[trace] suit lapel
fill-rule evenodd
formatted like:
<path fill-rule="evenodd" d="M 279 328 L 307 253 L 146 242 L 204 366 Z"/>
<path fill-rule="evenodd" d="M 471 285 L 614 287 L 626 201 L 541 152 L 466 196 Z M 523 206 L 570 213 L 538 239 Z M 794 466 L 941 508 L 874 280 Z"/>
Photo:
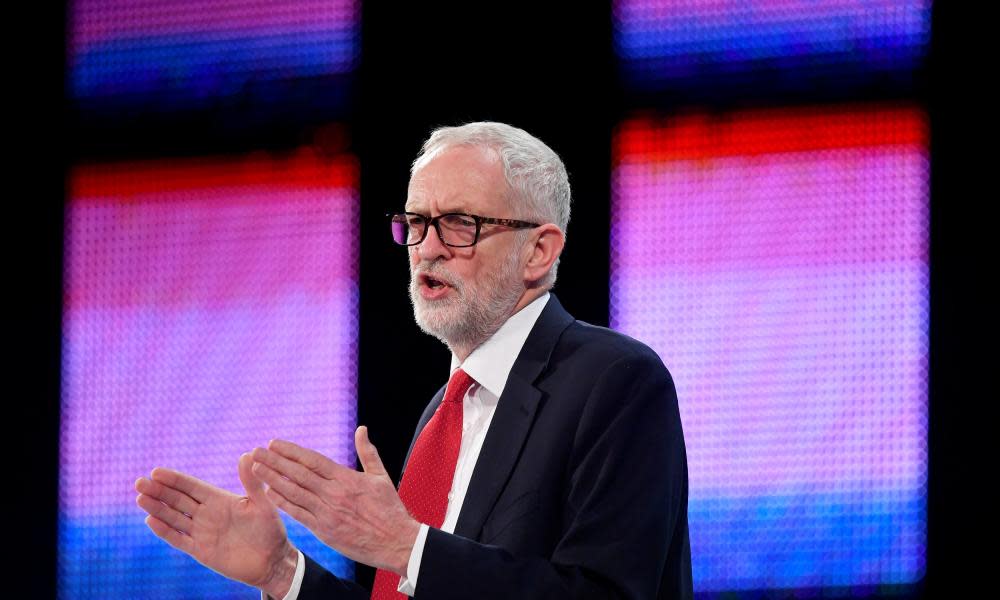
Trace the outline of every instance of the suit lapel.
<path fill-rule="evenodd" d="M 405 471 L 411 453 L 417 439 L 422 431 L 433 415 L 443 398 L 446 389 L 446 385 L 440 388 L 426 408 L 419 419 L 415 434 L 412 439 L 403 462 L 403 467 L 400 476 L 400 483 L 402 480 L 402 475 Z"/>
<path fill-rule="evenodd" d="M 520 454 L 543 395 L 533 384 L 547 365 L 552 351 L 560 335 L 575 319 L 564 310 L 553 293 L 532 329 L 512 368 L 479 455 L 457 523 L 455 533 L 472 539 L 476 538 L 505 486 Z"/>

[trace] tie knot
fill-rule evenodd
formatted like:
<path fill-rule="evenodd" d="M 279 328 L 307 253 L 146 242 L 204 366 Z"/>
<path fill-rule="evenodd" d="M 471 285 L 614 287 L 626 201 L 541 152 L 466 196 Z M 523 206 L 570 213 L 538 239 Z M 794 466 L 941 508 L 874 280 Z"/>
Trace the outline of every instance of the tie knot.
<path fill-rule="evenodd" d="M 449 402 L 462 402 L 465 394 L 474 381 L 463 369 L 457 369 L 452 375 L 447 386 L 444 401 Z"/>

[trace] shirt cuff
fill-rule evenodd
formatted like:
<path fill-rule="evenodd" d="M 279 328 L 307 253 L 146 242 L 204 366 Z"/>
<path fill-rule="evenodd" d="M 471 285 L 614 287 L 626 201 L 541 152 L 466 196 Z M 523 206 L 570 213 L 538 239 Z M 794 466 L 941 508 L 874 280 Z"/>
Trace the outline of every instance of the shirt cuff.
<path fill-rule="evenodd" d="M 297 560 L 296 567 L 292 582 L 289 590 L 282 600 L 297 600 L 304 577 L 305 565 L 305 558 L 301 551 L 297 549 Z M 262 591 L 261 596 L 262 600 L 274 600 Z"/>
<path fill-rule="evenodd" d="M 410 596 L 414 596 L 423 551 L 429 527 L 426 523 L 421 525 L 414 543 L 408 563 L 405 577 L 401 577 L 397 590 L 399 592 Z M 294 600 L 294 598 L 287 598 L 284 600 Z"/>

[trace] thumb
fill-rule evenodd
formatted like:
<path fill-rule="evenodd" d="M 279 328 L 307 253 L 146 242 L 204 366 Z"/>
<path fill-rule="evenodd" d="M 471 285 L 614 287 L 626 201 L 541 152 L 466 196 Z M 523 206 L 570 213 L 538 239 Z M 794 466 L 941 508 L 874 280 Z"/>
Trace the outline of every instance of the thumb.
<path fill-rule="evenodd" d="M 388 475 L 383 465 L 376 448 L 370 441 L 368 437 L 368 431 L 366 426 L 359 426 L 355 434 L 355 440 L 357 452 L 364 471 L 369 474 L 388 477 Z"/>
<path fill-rule="evenodd" d="M 252 472 L 253 460 L 249 453 L 245 453 L 240 456 L 238 467 L 238 471 L 240 480 L 246 491 L 248 496 L 254 503 L 264 507 L 269 507 L 273 504 L 266 496 L 264 483 Z"/>

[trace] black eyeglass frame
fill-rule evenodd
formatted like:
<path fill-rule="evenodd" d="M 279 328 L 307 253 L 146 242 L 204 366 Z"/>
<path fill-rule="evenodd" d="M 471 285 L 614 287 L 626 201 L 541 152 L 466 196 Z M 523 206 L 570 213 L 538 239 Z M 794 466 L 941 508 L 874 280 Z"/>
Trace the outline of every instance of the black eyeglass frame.
<path fill-rule="evenodd" d="M 536 223 L 513 219 L 486 217 L 472 214 L 455 212 L 443 213 L 434 217 L 412 212 L 399 212 L 395 213 L 387 213 L 386 216 L 390 219 L 390 223 L 395 223 L 398 217 L 414 216 L 422 218 L 425 222 L 423 233 L 419 240 L 411 243 L 397 244 L 403 246 L 413 246 L 418 245 L 424 241 L 431 226 L 435 228 L 438 237 L 444 245 L 451 247 L 471 247 L 478 243 L 483 224 L 500 225 L 517 229 L 534 228 L 542 226 Z M 475 222 L 476 227 L 473 241 L 469 244 L 452 244 L 445 242 L 439 224 L 439 220 L 451 216 L 458 216 L 470 218 Z"/>

